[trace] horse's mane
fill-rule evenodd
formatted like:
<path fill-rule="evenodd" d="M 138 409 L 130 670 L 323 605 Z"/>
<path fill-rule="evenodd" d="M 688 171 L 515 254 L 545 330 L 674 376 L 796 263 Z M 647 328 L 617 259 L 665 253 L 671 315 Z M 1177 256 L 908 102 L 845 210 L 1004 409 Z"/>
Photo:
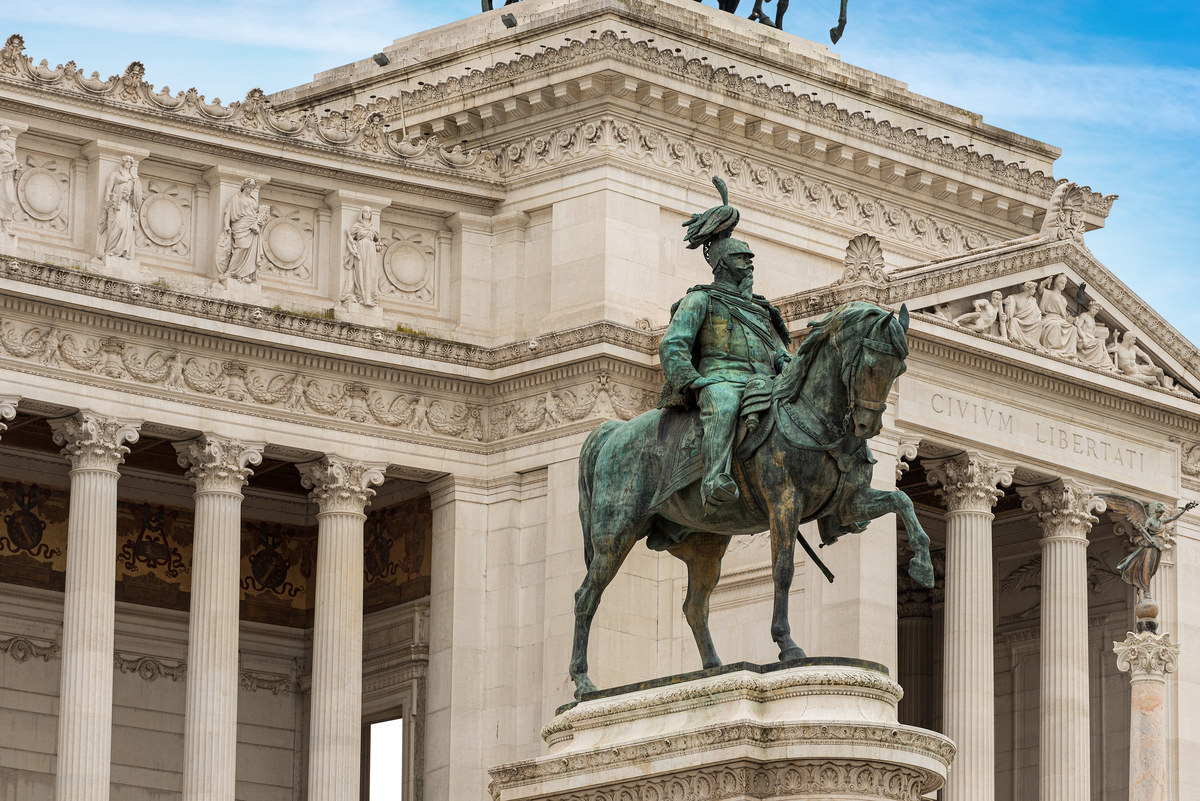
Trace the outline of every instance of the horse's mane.
<path fill-rule="evenodd" d="M 853 300 L 836 308 L 822 320 L 809 322 L 810 331 L 801 344 L 796 354 L 777 379 L 774 397 L 789 402 L 794 401 L 802 388 L 809 369 L 825 344 L 831 342 L 843 350 L 843 380 L 847 380 L 849 371 L 857 361 L 864 340 L 872 333 L 880 340 L 893 346 L 903 360 L 909 353 L 904 329 L 894 313 L 873 304 Z M 878 333 L 872 330 L 881 327 Z"/>

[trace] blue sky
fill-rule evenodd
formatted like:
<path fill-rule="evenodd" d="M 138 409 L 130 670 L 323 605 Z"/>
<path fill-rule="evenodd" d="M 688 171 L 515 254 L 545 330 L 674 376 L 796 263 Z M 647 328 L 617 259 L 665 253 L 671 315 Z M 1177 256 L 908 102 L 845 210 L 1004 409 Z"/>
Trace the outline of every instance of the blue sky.
<path fill-rule="evenodd" d="M 996 0 L 897 2 L 850 0 L 850 23 L 836 51 L 845 61 L 907 82 L 913 91 L 980 113 L 987 122 L 1062 147 L 1054 174 L 1119 197 L 1105 229 L 1088 234 L 1088 244 L 1102 261 L 1192 341 L 1200 343 L 1200 225 L 1200 163 L 1195 152 L 1200 130 L 1200 12 L 1192 2 L 1044 0 L 1035 4 Z M 315 72 L 367 57 L 399 37 L 479 12 L 478 0 L 431 2 L 367 0 L 339 4 L 314 0 L 223 0 L 199 3 L 176 0 L 116 0 L 102 4 L 74 0 L 40 3 L 11 1 L 0 14 L 0 35 L 23 33 L 29 55 L 54 65 L 72 59 L 88 73 L 117 74 L 133 59 L 145 63 L 149 82 L 177 90 L 195 86 L 210 99 L 239 100 L 254 85 L 270 92 L 308 81 Z M 837 15 L 837 0 L 792 0 L 786 30 L 824 43 Z M 745 15 L 753 0 L 742 0 Z"/>

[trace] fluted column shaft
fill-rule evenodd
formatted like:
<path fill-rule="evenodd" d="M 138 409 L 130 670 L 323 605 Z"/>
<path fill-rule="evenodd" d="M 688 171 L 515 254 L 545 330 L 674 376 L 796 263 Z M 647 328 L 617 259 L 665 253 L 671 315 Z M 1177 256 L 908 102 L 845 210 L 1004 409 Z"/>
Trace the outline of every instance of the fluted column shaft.
<path fill-rule="evenodd" d="M 106 801 L 109 797 L 111 750 L 115 593 L 115 570 L 118 467 L 129 450 L 125 443 L 137 442 L 137 424 L 82 411 L 73 416 L 51 421 L 55 441 L 71 464 L 59 714 L 56 801 Z"/>
<path fill-rule="evenodd" d="M 383 482 L 381 467 L 327 455 L 322 460 L 300 466 L 303 481 L 319 506 L 312 670 L 308 796 L 311 801 L 357 801 L 360 793 L 362 653 L 362 627 L 364 511 L 374 493 L 370 485 Z"/>
<path fill-rule="evenodd" d="M 944 801 L 993 801 L 995 793 L 994 689 L 992 507 L 1002 492 L 996 484 L 1010 485 L 1012 465 L 1004 465 L 979 453 L 969 452 L 951 459 L 932 461 L 927 465 L 930 483 L 941 484 L 938 493 L 947 507 L 946 522 L 947 535 L 944 624 L 943 730 L 958 746 L 957 756 L 943 795 Z"/>
<path fill-rule="evenodd" d="M 260 463 L 262 444 L 248 444 L 207 434 L 195 440 L 175 444 L 181 466 L 189 467 L 187 474 L 196 487 L 186 695 L 183 788 L 183 801 L 230 801 L 234 798 L 236 774 L 240 544 L 242 488 L 252 471 L 247 465 Z"/>
<path fill-rule="evenodd" d="M 1026 494 L 1024 507 L 1036 510 L 1042 531 L 1042 591 L 1041 606 L 1039 799 L 1043 801 L 1090 801 L 1090 785 L 1087 562 L 1087 535 L 1096 519 L 1090 512 L 1104 510 L 1104 504 L 1089 488 L 1066 478 Z"/>

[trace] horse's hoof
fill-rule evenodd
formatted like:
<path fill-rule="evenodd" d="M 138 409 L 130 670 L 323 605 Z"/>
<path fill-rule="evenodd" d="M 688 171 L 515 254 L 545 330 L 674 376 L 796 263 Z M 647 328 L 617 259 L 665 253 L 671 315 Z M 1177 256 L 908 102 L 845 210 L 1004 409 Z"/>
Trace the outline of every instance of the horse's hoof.
<path fill-rule="evenodd" d="M 807 658 L 805 653 L 799 646 L 794 646 L 781 651 L 779 662 L 789 662 Z"/>
<path fill-rule="evenodd" d="M 935 584 L 934 572 L 930 561 L 919 561 L 916 557 L 910 561 L 908 572 L 910 577 L 924 587 L 929 588 L 933 588 Z"/>
<path fill-rule="evenodd" d="M 584 694 L 597 691 L 597 689 L 593 682 L 589 679 L 587 675 L 584 674 L 574 678 L 576 688 L 574 694 L 575 700 L 580 700 Z"/>

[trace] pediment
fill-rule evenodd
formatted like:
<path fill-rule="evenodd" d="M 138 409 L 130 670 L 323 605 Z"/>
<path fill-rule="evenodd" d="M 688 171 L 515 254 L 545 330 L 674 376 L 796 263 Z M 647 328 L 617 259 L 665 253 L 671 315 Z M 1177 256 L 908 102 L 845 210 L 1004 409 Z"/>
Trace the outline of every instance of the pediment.
<path fill-rule="evenodd" d="M 936 324 L 1036 356 L 1084 367 L 1154 389 L 1188 397 L 1200 395 L 1200 352 L 1083 246 L 1072 240 L 1047 241 L 1043 239 L 1001 246 L 970 256 L 891 273 L 888 294 L 903 295 L 910 308 Z M 1037 288 L 1030 292 L 1025 285 L 1032 284 Z"/>
<path fill-rule="evenodd" d="M 810 318 L 850 299 L 864 299 L 895 307 L 906 303 L 914 317 L 946 331 L 947 336 L 967 342 L 974 339 L 980 349 L 1036 363 L 1044 370 L 1067 364 L 1158 393 L 1195 399 L 1200 393 L 1200 351 L 1112 273 L 1077 239 L 1069 236 L 1061 238 L 1044 233 L 972 252 L 966 255 L 887 272 L 881 279 L 853 282 L 848 274 L 839 284 L 783 299 L 779 304 L 789 319 Z M 977 313 L 975 301 L 989 300 L 999 291 L 1002 305 L 1020 294 L 1026 281 L 1038 285 L 1064 275 L 1062 336 L 1045 342 L 1031 340 L 1032 331 L 1041 332 L 1026 315 L 1024 336 L 1001 335 L 998 316 L 985 306 L 982 318 L 965 316 Z M 1145 366 L 1140 375 L 1130 375 L 1117 368 L 1115 361 L 1106 366 L 1098 354 L 1109 354 L 1113 342 L 1122 342 L 1136 338 L 1136 363 Z M 1103 308 L 1089 327 L 1086 355 L 1079 352 L 1081 335 L 1065 331 L 1095 301 Z M 1095 348 L 1095 338 L 1103 342 L 1103 352 Z M 1074 335 L 1074 356 L 1069 355 Z M 1023 306 L 1028 300 L 1010 301 Z"/>

